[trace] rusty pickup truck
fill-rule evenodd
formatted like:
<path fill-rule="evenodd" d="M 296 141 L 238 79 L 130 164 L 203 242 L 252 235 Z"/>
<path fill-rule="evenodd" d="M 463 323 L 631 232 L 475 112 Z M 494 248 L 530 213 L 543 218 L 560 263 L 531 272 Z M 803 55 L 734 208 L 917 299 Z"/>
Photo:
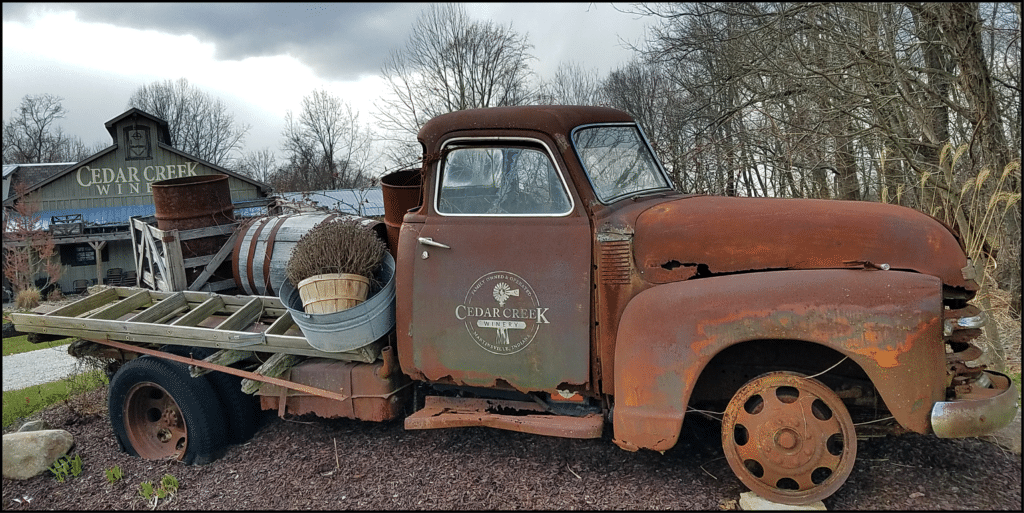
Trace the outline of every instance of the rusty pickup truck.
<path fill-rule="evenodd" d="M 460 111 L 436 117 L 421 128 L 422 167 L 406 172 L 404 200 L 386 201 L 385 222 L 365 220 L 388 243 L 393 259 L 393 321 L 385 335 L 354 351 L 316 347 L 294 324 L 296 313 L 279 297 L 113 288 L 44 315 L 15 314 L 19 331 L 80 338 L 72 352 L 114 359 L 109 396 L 111 425 L 124 450 L 141 457 L 206 462 L 222 445 L 252 436 L 254 410 L 383 421 L 403 417 L 407 430 L 483 426 L 559 437 L 598 438 L 610 427 L 615 444 L 628 451 L 672 449 L 688 413 L 720 418 L 724 454 L 739 481 L 764 498 L 791 506 L 818 501 L 834 493 L 850 475 L 856 455 L 858 429 L 888 424 L 892 431 L 965 438 L 991 432 L 1008 424 L 1018 408 L 1018 393 L 1008 377 L 975 364 L 984 313 L 970 303 L 978 288 L 958 234 L 940 221 L 905 207 L 866 202 L 701 196 L 678 193 L 640 128 L 628 114 L 607 107 L 529 106 Z M 346 332 L 316 334 L 343 340 Z"/>

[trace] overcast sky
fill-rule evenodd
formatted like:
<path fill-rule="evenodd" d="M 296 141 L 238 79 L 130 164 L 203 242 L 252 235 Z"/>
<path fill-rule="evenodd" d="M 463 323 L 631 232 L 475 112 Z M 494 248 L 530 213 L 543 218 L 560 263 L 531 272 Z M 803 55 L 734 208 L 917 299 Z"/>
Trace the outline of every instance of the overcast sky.
<path fill-rule="evenodd" d="M 378 72 L 388 53 L 403 48 L 413 24 L 427 4 L 369 3 L 305 4 L 118 3 L 114 4 L 3 3 L 3 120 L 9 120 L 25 95 L 47 93 L 62 97 L 68 115 L 59 123 L 65 132 L 78 137 L 87 145 L 112 143 L 102 124 L 125 111 L 129 96 L 142 85 L 185 77 L 192 84 L 226 103 L 238 122 L 252 125 L 244 145 L 247 152 L 267 148 L 279 153 L 280 135 L 286 111 L 298 112 L 301 98 L 321 87 L 351 104 L 363 123 L 373 123 L 372 107 L 383 91 Z M 551 79 L 561 61 L 575 61 L 603 75 L 627 62 L 634 55 L 626 43 L 642 44 L 645 26 L 653 20 L 621 12 L 610 4 L 485 3 L 465 4 L 470 17 L 511 27 L 534 44 L 532 69 L 540 78 Z"/>

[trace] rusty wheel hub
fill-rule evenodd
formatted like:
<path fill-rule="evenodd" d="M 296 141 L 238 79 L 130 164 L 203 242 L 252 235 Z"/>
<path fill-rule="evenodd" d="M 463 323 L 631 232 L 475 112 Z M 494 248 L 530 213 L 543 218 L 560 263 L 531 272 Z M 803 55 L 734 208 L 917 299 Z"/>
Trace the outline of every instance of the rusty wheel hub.
<path fill-rule="evenodd" d="M 133 448 L 137 451 L 139 456 L 146 459 L 161 459 L 166 458 L 181 459 L 184 455 L 188 437 L 187 429 L 183 420 L 180 408 L 171 395 L 156 383 L 139 383 L 132 388 L 127 395 L 124 405 L 124 421 L 127 434 Z"/>
<path fill-rule="evenodd" d="M 746 486 L 759 495 L 774 502 L 793 505 L 810 503 L 828 497 L 840 487 L 852 471 L 856 453 L 856 438 L 851 417 L 837 395 L 818 381 L 791 372 L 774 372 L 757 378 L 743 386 L 730 401 L 723 418 L 722 437 L 726 458 L 735 473 Z"/>

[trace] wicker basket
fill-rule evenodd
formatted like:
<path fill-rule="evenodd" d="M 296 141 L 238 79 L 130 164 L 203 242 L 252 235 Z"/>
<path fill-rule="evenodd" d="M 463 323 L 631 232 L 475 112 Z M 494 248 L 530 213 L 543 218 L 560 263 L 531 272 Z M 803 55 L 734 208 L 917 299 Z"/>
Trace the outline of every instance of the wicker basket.
<path fill-rule="evenodd" d="M 332 313 L 344 310 L 357 305 L 366 300 L 369 289 L 369 278 L 354 274 L 342 274 L 332 273 L 312 276 L 299 282 L 298 288 L 305 312 L 319 314 Z"/>

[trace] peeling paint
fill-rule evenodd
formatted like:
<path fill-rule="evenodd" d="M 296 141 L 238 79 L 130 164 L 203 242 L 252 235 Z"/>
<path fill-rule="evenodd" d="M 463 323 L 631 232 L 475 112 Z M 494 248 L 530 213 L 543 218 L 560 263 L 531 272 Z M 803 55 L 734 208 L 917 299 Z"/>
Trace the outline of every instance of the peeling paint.
<path fill-rule="evenodd" d="M 912 405 L 918 400 L 933 401 L 942 398 L 945 380 L 944 355 L 941 345 L 941 286 L 937 278 L 913 273 L 883 273 L 852 270 L 810 270 L 734 275 L 665 285 L 642 292 L 625 308 L 618 338 L 615 374 L 617 397 L 623 383 L 629 384 L 629 394 L 643 399 L 617 411 L 614 420 L 617 435 L 625 436 L 635 445 L 651 448 L 670 433 L 654 429 L 654 419 L 683 412 L 690 393 L 706 363 L 726 347 L 743 342 L 771 338 L 779 340 L 802 340 L 830 347 L 850 357 L 867 372 L 899 422 L 916 432 L 928 432 L 928 417 Z M 653 326 L 649 318 L 667 319 Z M 662 429 L 677 430 L 679 426 L 663 425 Z"/>

